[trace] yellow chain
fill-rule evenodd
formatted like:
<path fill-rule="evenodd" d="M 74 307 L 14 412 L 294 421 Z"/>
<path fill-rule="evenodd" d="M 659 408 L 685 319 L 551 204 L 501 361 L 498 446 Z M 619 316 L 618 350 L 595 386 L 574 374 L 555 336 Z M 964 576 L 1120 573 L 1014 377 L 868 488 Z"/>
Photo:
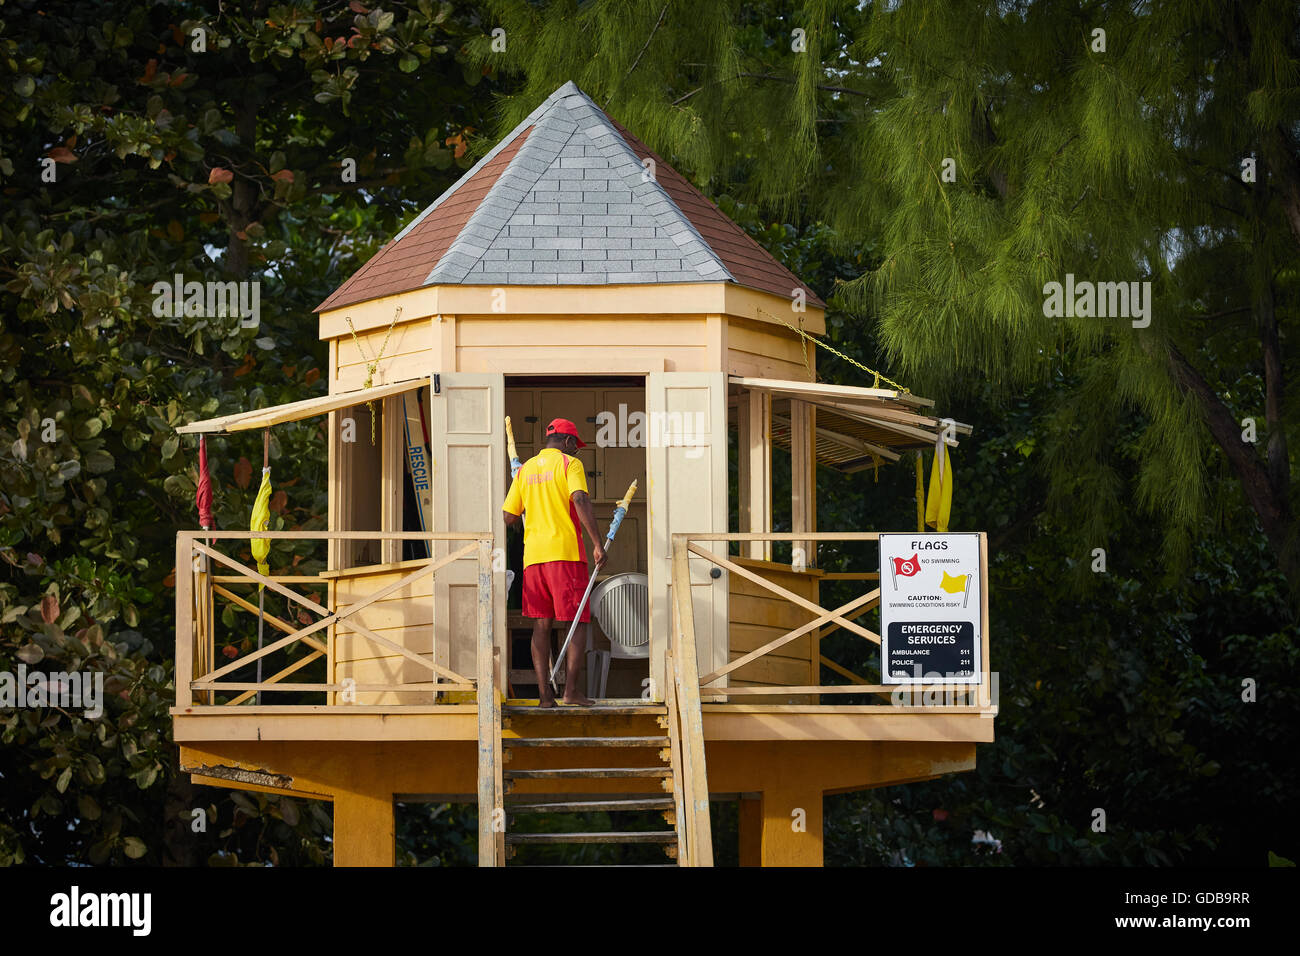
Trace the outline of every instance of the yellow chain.
<path fill-rule="evenodd" d="M 776 320 L 794 332 L 801 336 L 801 345 L 804 349 L 804 361 L 807 368 L 806 340 L 810 340 L 816 345 L 872 375 L 875 383 L 873 387 L 878 387 L 882 380 L 897 390 L 903 392 L 910 393 L 910 389 L 895 382 L 879 372 L 868 367 L 825 342 L 808 333 L 801 328 L 797 328 L 780 317 L 759 308 L 757 311 Z"/>

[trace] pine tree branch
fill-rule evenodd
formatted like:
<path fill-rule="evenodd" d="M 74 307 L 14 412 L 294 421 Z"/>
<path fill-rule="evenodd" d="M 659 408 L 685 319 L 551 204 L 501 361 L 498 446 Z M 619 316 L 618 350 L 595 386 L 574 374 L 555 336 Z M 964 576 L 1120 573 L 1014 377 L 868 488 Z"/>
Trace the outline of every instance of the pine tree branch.
<path fill-rule="evenodd" d="M 702 85 L 671 102 L 669 106 L 676 106 L 701 92 L 710 86 L 733 81 L 744 78 L 778 82 L 795 85 L 794 79 L 773 74 L 763 74 L 747 72 L 742 72 L 733 77 L 727 78 Z M 819 90 L 856 96 L 865 98 L 871 95 L 866 92 L 836 85 L 818 84 L 814 87 Z"/>
<path fill-rule="evenodd" d="M 1300 585 L 1300 571 L 1292 551 L 1291 523 L 1287 497 L 1276 493 L 1267 470 L 1252 446 L 1242 440 L 1240 425 L 1212 387 L 1177 348 L 1171 344 L 1166 346 L 1166 364 L 1177 387 L 1196 401 L 1211 435 L 1223 452 L 1242 485 L 1248 501 L 1258 518 L 1281 569 L 1296 588 Z"/>
<path fill-rule="evenodd" d="M 625 74 L 625 78 L 630 75 L 634 71 L 649 47 L 655 35 L 662 24 L 670 4 L 670 2 L 666 2 L 663 7 L 655 24 L 640 51 Z"/>
<path fill-rule="evenodd" d="M 1300 163 L 1297 159 L 1297 150 L 1287 131 L 1277 126 L 1262 144 L 1262 157 L 1271 174 L 1278 182 L 1281 204 L 1294 238 L 1300 244 Z"/>
<path fill-rule="evenodd" d="M 1265 413 L 1269 434 L 1266 450 L 1268 478 L 1275 494 L 1286 502 L 1289 488 L 1289 463 L 1285 427 L 1282 420 L 1285 389 L 1285 382 L 1273 287 L 1271 282 L 1266 282 L 1256 303 L 1255 311 L 1259 324 L 1261 344 L 1263 349 L 1265 394 Z"/>

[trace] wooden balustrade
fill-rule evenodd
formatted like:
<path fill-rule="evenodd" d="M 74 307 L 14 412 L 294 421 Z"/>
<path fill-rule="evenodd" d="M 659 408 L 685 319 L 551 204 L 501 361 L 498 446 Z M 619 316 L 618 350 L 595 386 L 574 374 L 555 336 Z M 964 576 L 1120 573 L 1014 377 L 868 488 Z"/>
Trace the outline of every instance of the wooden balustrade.
<path fill-rule="evenodd" d="M 422 583 L 456 561 L 487 551 L 488 571 L 478 582 L 478 631 L 486 625 L 490 648 L 492 636 L 491 536 L 486 533 L 345 532 L 293 532 L 191 531 L 178 534 L 176 549 L 176 706 L 216 705 L 219 692 L 230 692 L 223 706 L 238 706 L 263 693 L 322 693 L 326 703 L 344 706 L 356 702 L 355 694 L 423 696 L 476 691 L 482 676 L 468 677 L 438 662 L 431 651 L 418 652 L 407 645 L 405 629 L 394 639 L 384 632 L 386 620 L 361 621 L 369 607 L 403 619 L 411 608 L 427 600 L 429 606 L 417 615 L 432 621 L 432 596 L 408 596 L 413 584 Z M 450 542 L 448 555 L 399 564 L 390 574 L 397 579 L 342 606 L 336 598 L 337 580 L 350 572 L 330 571 L 319 574 L 263 574 L 220 550 L 219 542 L 230 540 L 245 542 L 252 538 L 279 540 L 406 540 Z M 385 660 L 408 666 L 425 678 L 378 680 L 337 677 L 337 642 L 341 637 L 368 642 L 369 647 L 387 652 Z M 242 614 L 260 618 L 275 637 L 256 650 L 219 665 L 217 651 L 218 601 Z M 244 597 L 231 588 L 253 584 L 298 608 L 310 623 L 285 619 L 258 605 L 256 592 Z M 260 681 L 234 680 L 230 676 L 248 665 L 302 647 L 307 653 L 284 664 Z M 326 679 L 292 681 L 287 679 L 323 658 Z M 348 569 L 353 574 L 369 574 L 371 567 Z M 480 654 L 479 638 L 471 638 L 470 645 Z M 315 584 L 321 593 L 308 593 Z"/>
<path fill-rule="evenodd" d="M 698 678 L 696 694 L 706 702 L 733 700 L 739 704 L 761 697 L 770 701 L 774 695 L 799 695 L 812 704 L 834 707 L 836 699 L 848 695 L 890 696 L 891 704 L 854 705 L 854 711 L 919 712 L 942 710 L 947 713 L 992 712 L 996 709 L 991 690 L 988 644 L 987 539 L 980 534 L 981 634 L 979 683 L 937 680 L 923 685 L 875 682 L 834 661 L 819 651 L 821 639 L 838 630 L 853 634 L 879 648 L 881 636 L 855 620 L 880 605 L 880 587 L 874 588 L 830 610 L 766 577 L 754 563 L 727 556 L 726 542 L 769 542 L 878 541 L 879 532 L 753 533 L 674 534 L 674 620 L 693 622 L 690 588 L 677 589 L 676 567 L 679 550 L 684 574 L 687 555 L 697 556 L 761 592 L 811 616 L 808 621 L 783 632 Z M 814 665 L 848 680 L 846 684 L 764 682 L 747 685 L 709 686 L 811 635 Z M 879 582 L 879 572 L 818 572 L 819 581 Z M 682 648 L 677 646 L 677 676 L 685 669 Z M 708 546 L 709 541 L 721 544 L 721 554 Z"/>

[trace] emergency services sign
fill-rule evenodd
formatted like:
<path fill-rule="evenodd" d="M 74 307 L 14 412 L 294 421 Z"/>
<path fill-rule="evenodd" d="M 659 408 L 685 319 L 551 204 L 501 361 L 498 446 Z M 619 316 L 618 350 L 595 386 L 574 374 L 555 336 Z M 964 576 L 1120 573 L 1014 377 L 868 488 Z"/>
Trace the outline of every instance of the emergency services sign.
<path fill-rule="evenodd" d="M 884 684 L 956 683 L 978 685 L 982 668 L 981 647 L 982 597 L 980 575 L 980 536 L 976 533 L 880 533 L 881 675 Z"/>

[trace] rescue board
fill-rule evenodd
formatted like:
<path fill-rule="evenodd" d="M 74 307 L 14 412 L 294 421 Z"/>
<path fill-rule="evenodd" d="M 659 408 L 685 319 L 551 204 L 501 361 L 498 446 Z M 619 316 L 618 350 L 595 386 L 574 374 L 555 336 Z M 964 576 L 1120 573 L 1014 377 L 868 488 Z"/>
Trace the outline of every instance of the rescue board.
<path fill-rule="evenodd" d="M 424 410 L 425 389 L 415 389 L 404 393 L 403 402 L 408 474 L 411 480 L 419 521 L 419 530 L 428 531 L 432 509 L 432 486 L 430 468 L 429 438 Z"/>

